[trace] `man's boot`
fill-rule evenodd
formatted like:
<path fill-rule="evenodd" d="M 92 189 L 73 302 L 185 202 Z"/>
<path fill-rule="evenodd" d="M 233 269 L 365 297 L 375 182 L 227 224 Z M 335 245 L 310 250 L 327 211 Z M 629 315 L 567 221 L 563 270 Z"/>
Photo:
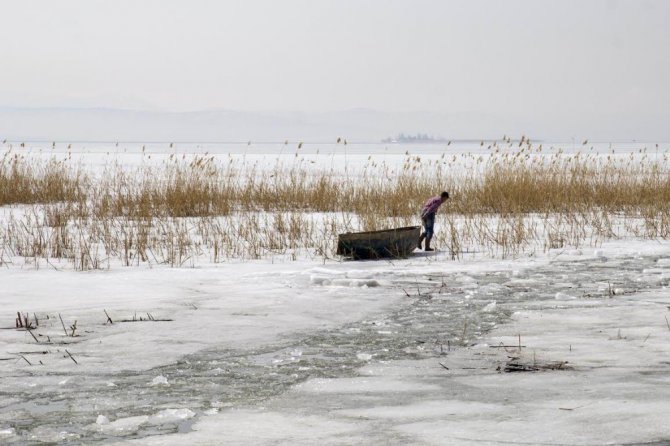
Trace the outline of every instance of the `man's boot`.
<path fill-rule="evenodd" d="M 423 241 L 426 237 L 426 235 L 425 233 L 420 235 L 418 243 L 418 248 L 421 249 L 422 249 L 422 245 Z"/>
<path fill-rule="evenodd" d="M 434 251 L 434 249 L 430 247 L 430 245 L 431 239 L 427 238 L 426 237 L 425 247 L 425 251 Z"/>

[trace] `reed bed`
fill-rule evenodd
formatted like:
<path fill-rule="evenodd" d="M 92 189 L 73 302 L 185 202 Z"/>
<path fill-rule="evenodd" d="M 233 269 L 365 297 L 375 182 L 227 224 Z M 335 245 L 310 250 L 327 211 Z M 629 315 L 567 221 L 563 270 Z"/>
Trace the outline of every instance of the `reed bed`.
<path fill-rule="evenodd" d="M 332 256 L 337 233 L 419 224 L 418 212 L 425 199 L 447 189 L 453 197 L 439 213 L 436 243 L 448 249 L 454 258 L 475 250 L 485 250 L 489 255 L 507 257 L 531 251 L 591 245 L 622 236 L 661 239 L 670 237 L 670 165 L 666 153 L 652 158 L 645 153 L 622 156 L 582 153 L 570 154 L 545 154 L 526 140 L 517 146 L 491 147 L 487 155 L 458 154 L 430 160 L 408 154 L 402 166 L 391 166 L 372 159 L 354 173 L 310 166 L 298 157 L 291 164 L 279 163 L 269 169 L 231 158 L 222 160 L 206 155 L 172 157 L 160 164 L 145 164 L 132 168 L 114 163 L 94 174 L 68 159 L 29 159 L 9 149 L 0 160 L 0 206 L 5 211 L 0 228 L 0 265 L 20 256 L 38 265 L 69 263 L 76 269 L 84 270 L 122 265 L 165 264 L 178 267 L 206 262 L 306 255 L 324 259 Z"/>

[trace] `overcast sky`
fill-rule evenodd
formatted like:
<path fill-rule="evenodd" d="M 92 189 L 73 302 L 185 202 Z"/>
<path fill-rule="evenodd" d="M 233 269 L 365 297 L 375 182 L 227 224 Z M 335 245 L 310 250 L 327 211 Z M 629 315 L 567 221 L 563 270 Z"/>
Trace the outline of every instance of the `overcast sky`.
<path fill-rule="evenodd" d="M 181 0 L 94 0 L 0 1 L 0 106 L 110 107 L 180 111 L 208 109 L 329 111 L 363 107 L 391 111 L 485 112 L 526 114 L 543 113 L 570 114 L 644 113 L 670 117 L 670 1 L 620 0 L 503 0 L 243 0 L 229 1 Z"/>

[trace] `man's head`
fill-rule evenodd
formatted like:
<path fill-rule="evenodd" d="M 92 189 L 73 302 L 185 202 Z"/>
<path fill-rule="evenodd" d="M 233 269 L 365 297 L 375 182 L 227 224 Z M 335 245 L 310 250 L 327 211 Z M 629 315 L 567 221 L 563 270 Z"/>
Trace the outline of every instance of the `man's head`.
<path fill-rule="evenodd" d="M 449 193 L 447 191 L 443 191 L 440 195 L 442 202 L 447 201 L 445 200 L 449 199 Z"/>

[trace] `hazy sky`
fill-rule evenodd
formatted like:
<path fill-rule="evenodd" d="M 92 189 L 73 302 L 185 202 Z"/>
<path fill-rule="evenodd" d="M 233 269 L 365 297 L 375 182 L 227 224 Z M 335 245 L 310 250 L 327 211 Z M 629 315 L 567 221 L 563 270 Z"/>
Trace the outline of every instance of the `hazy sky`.
<path fill-rule="evenodd" d="M 361 107 L 381 110 L 458 112 L 590 114 L 617 113 L 648 113 L 669 116 L 670 92 L 670 1 L 620 0 L 511 0 L 238 0 L 234 1 L 118 0 L 0 1 L 0 106 L 96 106 L 181 111 L 205 109 L 329 111 Z"/>

